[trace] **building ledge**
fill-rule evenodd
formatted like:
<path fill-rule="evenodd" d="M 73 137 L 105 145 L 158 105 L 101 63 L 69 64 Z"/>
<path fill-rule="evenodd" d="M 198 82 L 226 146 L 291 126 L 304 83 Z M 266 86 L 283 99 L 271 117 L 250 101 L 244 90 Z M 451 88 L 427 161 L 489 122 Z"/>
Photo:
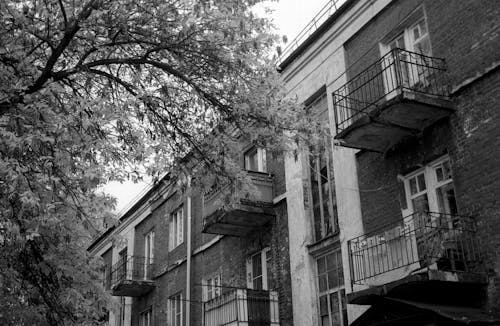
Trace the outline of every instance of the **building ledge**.
<path fill-rule="evenodd" d="M 410 300 L 420 300 L 425 301 L 430 300 L 436 303 L 445 302 L 459 304 L 476 303 L 482 300 L 488 280 L 485 273 L 457 272 L 445 271 L 428 269 L 420 273 L 411 275 L 399 280 L 382 285 L 374 286 L 361 290 L 352 292 L 347 295 L 348 304 L 371 305 L 377 302 L 382 298 L 390 296 L 396 298 Z M 467 292 L 467 296 L 462 295 Z"/>

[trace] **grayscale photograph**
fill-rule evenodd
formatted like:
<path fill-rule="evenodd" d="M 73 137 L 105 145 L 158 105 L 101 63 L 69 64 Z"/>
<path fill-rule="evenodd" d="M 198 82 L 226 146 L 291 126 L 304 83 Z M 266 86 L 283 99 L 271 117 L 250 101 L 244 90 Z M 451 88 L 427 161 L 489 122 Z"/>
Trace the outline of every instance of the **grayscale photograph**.
<path fill-rule="evenodd" d="M 0 326 L 500 326 L 500 0 L 0 0 Z"/>

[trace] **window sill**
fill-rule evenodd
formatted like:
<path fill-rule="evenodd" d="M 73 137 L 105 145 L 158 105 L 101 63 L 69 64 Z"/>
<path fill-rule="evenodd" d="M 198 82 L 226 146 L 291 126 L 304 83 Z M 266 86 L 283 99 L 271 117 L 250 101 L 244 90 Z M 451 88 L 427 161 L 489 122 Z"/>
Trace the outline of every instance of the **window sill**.
<path fill-rule="evenodd" d="M 314 257 L 318 257 L 335 248 L 339 248 L 340 246 L 339 232 L 337 230 L 337 232 L 330 234 L 323 238 L 315 242 L 308 245 L 307 246 L 310 255 Z"/>

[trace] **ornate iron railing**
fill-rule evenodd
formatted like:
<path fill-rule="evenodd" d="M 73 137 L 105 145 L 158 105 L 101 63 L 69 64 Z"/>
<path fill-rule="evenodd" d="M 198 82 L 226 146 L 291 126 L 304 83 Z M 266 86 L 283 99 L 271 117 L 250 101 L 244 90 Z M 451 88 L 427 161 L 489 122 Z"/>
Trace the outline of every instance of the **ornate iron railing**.
<path fill-rule="evenodd" d="M 379 231 L 357 237 L 348 241 L 351 277 L 352 283 L 361 283 L 375 277 L 407 266 L 414 265 L 410 270 L 428 267 L 434 264 L 437 269 L 451 271 L 475 271 L 479 266 L 481 259 L 480 248 L 476 234 L 476 225 L 473 218 L 428 212 L 419 212 L 403 218 L 401 222 L 389 225 Z"/>
<path fill-rule="evenodd" d="M 361 117 L 370 114 L 372 110 L 404 90 L 437 96 L 449 96 L 445 59 L 431 57 L 401 49 L 395 48 L 364 70 L 353 77 L 345 84 L 333 93 L 333 100 L 337 133 L 343 131 Z"/>
<path fill-rule="evenodd" d="M 259 326 L 279 326 L 279 313 L 278 296 L 277 292 L 245 289 L 234 289 L 204 303 L 204 326 L 237 325 L 242 322 L 246 325 Z"/>
<path fill-rule="evenodd" d="M 112 287 L 121 282 L 126 281 L 145 281 L 152 280 L 154 276 L 155 266 L 152 258 L 143 257 L 139 256 L 129 256 L 120 258 L 118 262 L 113 265 L 111 273 L 111 285 Z"/>

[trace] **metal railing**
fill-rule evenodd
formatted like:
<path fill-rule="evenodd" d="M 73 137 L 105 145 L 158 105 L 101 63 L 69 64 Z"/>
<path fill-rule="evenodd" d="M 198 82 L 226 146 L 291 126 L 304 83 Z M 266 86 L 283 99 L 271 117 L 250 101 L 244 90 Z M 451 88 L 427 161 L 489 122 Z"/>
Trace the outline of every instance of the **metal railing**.
<path fill-rule="evenodd" d="M 240 193 L 247 196 L 243 198 L 239 198 L 239 201 L 243 203 L 266 204 L 272 205 L 273 195 L 273 177 L 266 173 L 250 171 L 246 171 L 250 179 L 251 185 L 246 185 L 242 184 L 241 187 L 246 186 L 249 192 L 248 194 Z M 221 207 L 224 203 L 225 196 L 229 197 L 234 194 L 239 192 L 242 188 L 238 189 L 236 185 L 219 185 L 215 186 L 204 194 L 204 217 L 209 215 Z"/>
<path fill-rule="evenodd" d="M 386 273 L 408 266 L 410 271 L 428 267 L 435 264 L 435 268 L 448 271 L 474 271 L 479 265 L 481 259 L 480 248 L 476 234 L 476 225 L 473 219 L 468 217 L 429 212 L 419 212 L 403 218 L 401 222 L 389 225 L 381 230 L 370 234 L 366 234 L 348 241 L 351 277 L 352 284 L 359 283 Z"/>
<path fill-rule="evenodd" d="M 283 50 L 276 60 L 276 64 L 279 66 L 287 59 L 289 55 L 293 52 L 310 36 L 331 16 L 332 16 L 345 1 L 346 0 L 329 0 L 312 19 L 299 33 Z"/>
<path fill-rule="evenodd" d="M 278 294 L 274 291 L 268 291 L 244 289 L 234 289 L 204 303 L 204 326 L 239 325 L 240 322 L 250 326 L 279 326 L 279 313 Z"/>
<path fill-rule="evenodd" d="M 337 133 L 343 131 L 361 117 L 370 114 L 374 108 L 397 95 L 404 90 L 438 96 L 449 96 L 445 59 L 431 57 L 397 48 L 395 48 L 360 73 L 353 77 L 345 84 L 333 93 L 333 100 Z"/>
<path fill-rule="evenodd" d="M 153 259 L 139 256 L 128 256 L 126 257 L 120 258 L 118 262 L 113 265 L 111 273 L 111 287 L 112 287 L 121 282 L 126 281 L 148 281 L 152 280 L 154 276 L 155 266 Z"/>

